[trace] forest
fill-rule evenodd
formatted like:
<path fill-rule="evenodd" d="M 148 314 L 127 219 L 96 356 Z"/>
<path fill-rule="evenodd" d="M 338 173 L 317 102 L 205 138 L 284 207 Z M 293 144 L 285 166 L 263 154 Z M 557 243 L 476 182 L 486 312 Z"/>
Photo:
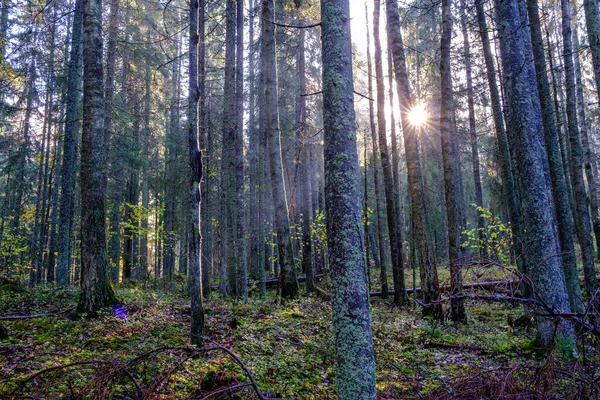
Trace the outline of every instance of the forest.
<path fill-rule="evenodd" d="M 597 271 L 600 258 L 600 5 L 594 0 L 0 0 L 0 399 L 467 399 L 600 399 L 600 288 Z"/>

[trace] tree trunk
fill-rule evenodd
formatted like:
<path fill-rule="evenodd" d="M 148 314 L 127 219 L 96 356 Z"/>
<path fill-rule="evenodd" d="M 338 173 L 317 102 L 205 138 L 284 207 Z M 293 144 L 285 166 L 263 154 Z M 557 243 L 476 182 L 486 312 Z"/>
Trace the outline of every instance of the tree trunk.
<path fill-rule="evenodd" d="M 558 141 L 558 135 L 554 118 L 554 114 L 548 78 L 546 72 L 546 64 L 543 39 L 541 31 L 537 0 L 527 0 L 527 7 L 530 24 L 536 79 L 542 115 L 546 151 L 548 159 L 554 202 L 556 213 L 564 273 L 568 290 L 571 308 L 576 312 L 583 312 L 583 306 L 578 278 L 576 254 L 573 240 L 574 236 L 573 218 L 570 207 Z"/>
<path fill-rule="evenodd" d="M 279 123 L 275 43 L 274 18 L 274 0 L 263 0 L 262 21 L 262 32 L 264 43 L 264 52 L 262 56 L 262 63 L 265 83 L 264 87 L 266 115 L 265 127 L 269 146 L 269 158 L 273 203 L 275 214 L 275 229 L 277 233 L 278 262 L 280 266 L 281 298 L 286 299 L 292 299 L 298 297 L 298 289 L 289 229 L 288 210 L 283 171 Z"/>
<path fill-rule="evenodd" d="M 376 257 L 374 252 L 375 263 L 379 266 L 380 272 L 382 299 L 388 299 L 388 288 L 387 267 L 383 259 L 384 254 L 387 250 L 387 243 L 384 239 L 384 225 L 382 213 L 382 208 L 380 202 L 380 193 L 381 191 L 379 179 L 379 150 L 375 120 L 373 93 L 373 78 L 371 57 L 370 48 L 370 35 L 367 35 L 367 56 L 368 78 L 369 114 L 370 129 L 372 145 L 372 153 L 371 162 L 373 174 L 373 181 L 375 196 L 375 210 L 377 231 L 377 235 L 379 250 L 379 257 Z M 366 15 L 367 32 L 368 30 L 368 12 Z M 372 246 L 373 251 L 375 251 L 375 246 Z"/>
<path fill-rule="evenodd" d="M 442 0 L 442 26 L 440 71 L 441 87 L 440 129 L 444 176 L 448 239 L 448 250 L 451 280 L 451 290 L 452 296 L 460 296 L 462 292 L 462 272 L 461 221 L 464 210 L 464 203 L 462 189 L 462 180 L 460 168 L 460 162 L 456 147 L 457 137 L 452 82 L 451 59 L 452 23 L 451 6 L 451 0 Z M 451 302 L 451 319 L 456 322 L 465 323 L 467 319 L 463 301 L 454 299 Z"/>
<path fill-rule="evenodd" d="M 511 228 L 513 235 L 513 248 L 518 268 L 522 273 L 526 273 L 522 255 L 523 250 L 522 247 L 522 228 L 520 210 L 517 200 L 517 194 L 513 171 L 511 156 L 504 121 L 502 102 L 496 80 L 496 73 L 494 63 L 488 32 L 484 9 L 483 0 L 475 0 L 478 25 L 481 38 L 486 69 L 486 73 L 490 94 L 494 124 L 499 151 L 499 163 L 501 167 L 501 172 L 504 196 L 506 200 Z"/>
<path fill-rule="evenodd" d="M 588 188 L 592 224 L 596 243 L 596 258 L 600 260 L 600 218 L 598 212 L 599 203 L 596 188 L 596 175 L 592 163 L 592 154 L 588 137 L 589 127 L 585 112 L 585 105 L 583 95 L 583 87 L 581 73 L 581 68 L 579 58 L 579 40 L 577 32 L 577 13 L 576 11 L 572 22 L 573 30 L 573 39 L 574 61 L 577 101 L 578 116 L 580 121 L 580 129 L 583 154 L 583 160 Z"/>
<path fill-rule="evenodd" d="M 191 0 L 189 12 L 190 23 L 189 32 L 189 71 L 188 110 L 188 152 L 189 158 L 188 173 L 189 191 L 185 202 L 187 218 L 185 222 L 189 228 L 188 245 L 189 274 L 188 278 L 191 300 L 191 318 L 190 337 L 192 345 L 201 346 L 203 342 L 204 318 L 202 300 L 201 282 L 200 225 L 199 206 L 200 198 L 199 185 L 202 179 L 202 157 L 198 145 L 198 127 L 197 123 L 198 113 L 197 63 L 198 59 L 198 0 Z"/>
<path fill-rule="evenodd" d="M 477 207 L 484 207 L 481 179 L 479 156 L 475 115 L 474 102 L 474 96 L 472 74 L 472 68 L 470 44 L 467 27 L 467 20 L 465 0 L 461 0 L 460 6 L 461 12 L 461 16 L 460 20 L 463 39 L 463 46 L 465 70 L 467 87 L 468 118 L 469 120 L 469 131 L 471 147 L 473 178 L 475 193 L 475 200 Z M 480 257 L 487 257 L 488 253 L 484 230 L 485 226 L 484 218 L 481 216 L 481 212 L 477 211 L 477 226 L 480 249 L 479 253 Z"/>
<path fill-rule="evenodd" d="M 336 377 L 338 399 L 376 399 L 375 378 L 375 367 L 369 305 L 369 298 L 364 250 L 364 232 L 362 231 L 358 163 L 353 97 L 352 50 L 350 36 L 349 2 L 345 0 L 322 0 L 321 5 L 322 29 L 323 96 L 325 179 L 325 191 L 327 218 L 327 235 L 332 271 L 331 282 L 334 336 L 336 345 Z"/>
<path fill-rule="evenodd" d="M 499 27 L 502 62 L 506 83 L 505 87 L 511 127 L 509 140 L 514 154 L 522 204 L 524 211 L 524 224 L 527 228 L 523 234 L 526 269 L 535 291 L 540 298 L 558 312 L 570 312 L 569 300 L 561 260 L 558 256 L 560 249 L 550 182 L 546 172 L 548 164 L 544 147 L 543 131 L 530 44 L 527 38 L 529 31 L 524 27 L 519 0 L 496 0 L 496 11 Z M 557 330 L 553 321 L 546 318 L 539 318 L 537 322 L 540 339 L 546 345 L 550 345 L 556 335 L 571 342 L 573 338 L 572 325 L 566 321 L 561 321 Z"/>
<path fill-rule="evenodd" d="M 236 242 L 237 286 L 238 290 L 237 294 L 244 302 L 247 301 L 248 295 L 247 264 L 246 260 L 245 213 L 244 172 L 244 154 L 243 150 L 244 144 L 243 134 L 244 106 L 244 86 L 243 82 L 244 48 L 244 35 L 243 26 L 244 22 L 243 10 L 243 0 L 236 0 L 237 10 L 236 16 L 237 20 L 236 35 L 236 89 L 235 87 L 236 111 L 235 142 L 235 181 L 236 203 Z"/>
<path fill-rule="evenodd" d="M 574 216 L 575 228 L 581 249 L 583 269 L 585 278 L 585 285 L 588 299 L 592 299 L 598 287 L 594 263 L 594 247 L 592 233 L 592 225 L 590 220 L 588 199 L 586 195 L 585 184 L 583 174 L 583 153 L 579 131 L 577 116 L 576 101 L 575 74 L 573 63 L 573 52 L 571 32 L 570 6 L 568 0 L 561 0 L 563 44 L 563 55 L 565 70 L 565 81 L 567 100 L 567 118 L 570 148 L 571 148 L 570 166 L 575 206 L 575 212 Z"/>
<path fill-rule="evenodd" d="M 399 103 L 407 166 L 409 194 L 411 201 L 411 215 L 414 226 L 413 236 L 414 234 L 418 248 L 418 256 L 423 299 L 424 303 L 430 304 L 438 299 L 438 278 L 432 250 L 432 246 L 428 231 L 426 211 L 424 201 L 425 197 L 419 147 L 418 128 L 411 125 L 408 119 L 408 113 L 413 106 L 409 84 L 400 25 L 398 5 L 396 0 L 388 0 L 386 4 L 387 18 L 387 29 L 388 39 L 392 52 Z M 434 305 L 423 308 L 423 315 L 439 319 L 443 318 L 441 305 Z"/>
<path fill-rule="evenodd" d="M 116 302 L 115 294 L 108 278 L 107 269 L 105 214 L 105 173 L 103 141 L 104 137 L 104 106 L 102 52 L 102 13 L 101 0 L 84 0 L 83 16 L 83 116 L 81 160 L 81 290 L 78 312 L 84 312 L 91 316 L 95 316 L 101 307 Z"/>
<path fill-rule="evenodd" d="M 392 165 L 390 154 L 388 150 L 385 116 L 385 93 L 384 88 L 381 45 L 379 36 L 380 0 L 375 0 L 374 4 L 373 23 L 374 27 L 375 69 L 377 92 L 377 117 L 379 144 L 384 181 L 388 227 L 390 241 L 394 287 L 394 303 L 398 306 L 404 305 L 407 301 L 405 290 L 402 241 L 402 233 L 399 229 L 396 202 L 400 200 L 396 195 Z"/>

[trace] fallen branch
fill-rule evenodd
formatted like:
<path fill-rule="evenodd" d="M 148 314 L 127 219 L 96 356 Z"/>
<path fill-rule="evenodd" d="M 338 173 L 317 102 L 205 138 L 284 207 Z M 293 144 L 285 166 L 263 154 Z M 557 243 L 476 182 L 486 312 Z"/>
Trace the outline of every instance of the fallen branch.
<path fill-rule="evenodd" d="M 24 315 L 4 316 L 0 316 L 0 320 L 20 320 L 37 318 L 44 317 L 51 317 L 60 315 L 65 314 L 75 309 L 75 306 L 69 308 L 59 312 L 53 313 L 38 314 L 30 315 Z"/>
<path fill-rule="evenodd" d="M 429 307 L 436 304 L 445 303 L 454 300 L 468 299 L 495 302 L 503 302 L 527 304 L 535 305 L 545 310 L 545 313 L 535 312 L 536 316 L 547 318 L 557 318 L 570 319 L 587 331 L 596 335 L 600 336 L 600 327 L 586 321 L 581 317 L 585 317 L 585 314 L 573 313 L 561 313 L 557 312 L 550 306 L 544 302 L 533 298 L 522 298 L 510 296 L 490 295 L 454 295 L 429 303 L 424 303 L 418 300 L 416 301 L 423 307 Z"/>
<path fill-rule="evenodd" d="M 201 398 L 201 400 L 209 399 L 210 398 L 221 394 L 239 390 L 243 388 L 251 385 L 251 383 L 244 383 L 236 385 L 220 389 L 211 393 L 206 396 Z"/>
<path fill-rule="evenodd" d="M 278 286 L 279 282 L 279 278 L 273 278 L 269 279 L 265 280 L 266 287 L 271 287 Z M 302 275 L 297 277 L 297 282 L 302 282 L 306 281 L 306 276 Z M 258 281 L 253 281 L 251 282 L 247 282 L 249 287 L 253 285 L 258 285 L 261 283 Z M 318 274 L 313 278 L 316 279 L 325 276 L 325 274 Z M 218 285 L 213 285 L 215 286 L 211 286 L 211 289 L 216 290 L 220 289 Z"/>
<path fill-rule="evenodd" d="M 499 280 L 497 281 L 489 281 L 485 282 L 469 283 L 463 284 L 463 290 L 468 289 L 493 289 L 499 287 L 510 287 L 517 286 L 522 280 Z M 442 293 L 449 292 L 452 286 L 449 285 L 441 285 L 438 290 Z M 382 295 L 381 291 L 374 291 L 369 293 L 371 297 L 378 297 Z M 407 288 L 406 291 L 407 294 L 413 293 L 413 288 Z M 389 295 L 394 294 L 394 290 L 392 287 L 388 292 Z M 421 290 L 420 287 L 416 287 L 416 291 L 418 294 Z"/>

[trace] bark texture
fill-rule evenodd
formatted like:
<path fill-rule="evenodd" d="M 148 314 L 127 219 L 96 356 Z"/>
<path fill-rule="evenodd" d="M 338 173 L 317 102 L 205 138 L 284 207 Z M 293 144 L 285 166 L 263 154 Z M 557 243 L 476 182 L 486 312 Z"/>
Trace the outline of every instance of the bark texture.
<path fill-rule="evenodd" d="M 333 321 L 336 350 L 336 379 L 338 398 L 347 400 L 362 399 L 376 399 L 375 380 L 375 368 L 369 305 L 369 298 L 364 250 L 364 232 L 362 228 L 354 107 L 353 100 L 352 50 L 350 36 L 349 4 L 347 0 L 323 0 L 321 4 L 322 26 L 323 99 L 324 125 L 325 187 L 329 257 L 332 270 L 332 299 Z"/>

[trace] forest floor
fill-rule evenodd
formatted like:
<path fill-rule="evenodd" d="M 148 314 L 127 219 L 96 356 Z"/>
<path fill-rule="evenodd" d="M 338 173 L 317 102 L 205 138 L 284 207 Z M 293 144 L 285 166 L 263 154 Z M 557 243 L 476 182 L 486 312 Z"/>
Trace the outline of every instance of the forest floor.
<path fill-rule="evenodd" d="M 202 399 L 257 398 L 243 365 L 253 377 L 265 398 L 308 399 L 335 399 L 334 343 L 332 338 L 330 301 L 325 297 L 308 297 L 281 305 L 276 303 L 274 291 L 268 292 L 268 301 L 259 301 L 254 287 L 250 301 L 245 304 L 211 294 L 205 303 L 207 347 L 213 350 L 197 351 L 189 345 L 189 305 L 184 277 L 177 276 L 169 286 L 160 281 L 141 283 L 127 282 L 117 287 L 117 293 L 129 315 L 126 321 L 115 317 L 109 308 L 97 319 L 80 319 L 66 312 L 57 315 L 15 320 L 0 320 L 7 329 L 8 337 L 0 341 L 0 399 L 27 398 Z M 426 398 L 431 399 L 502 399 L 599 398 L 600 371 L 594 337 L 583 335 L 587 348 L 579 348 L 577 359 L 563 359 L 557 351 L 547 354 L 537 349 L 532 317 L 520 306 L 510 304 L 469 302 L 467 307 L 469 323 L 463 326 L 422 319 L 418 310 L 394 308 L 389 301 L 373 298 L 372 319 L 377 368 L 378 399 Z M 77 291 L 43 286 L 33 290 L 6 284 L 0 291 L 0 316 L 41 314 L 70 310 L 77 302 Z M 239 362 L 220 347 L 235 353 Z M 325 293 L 327 282 L 320 282 Z"/>

